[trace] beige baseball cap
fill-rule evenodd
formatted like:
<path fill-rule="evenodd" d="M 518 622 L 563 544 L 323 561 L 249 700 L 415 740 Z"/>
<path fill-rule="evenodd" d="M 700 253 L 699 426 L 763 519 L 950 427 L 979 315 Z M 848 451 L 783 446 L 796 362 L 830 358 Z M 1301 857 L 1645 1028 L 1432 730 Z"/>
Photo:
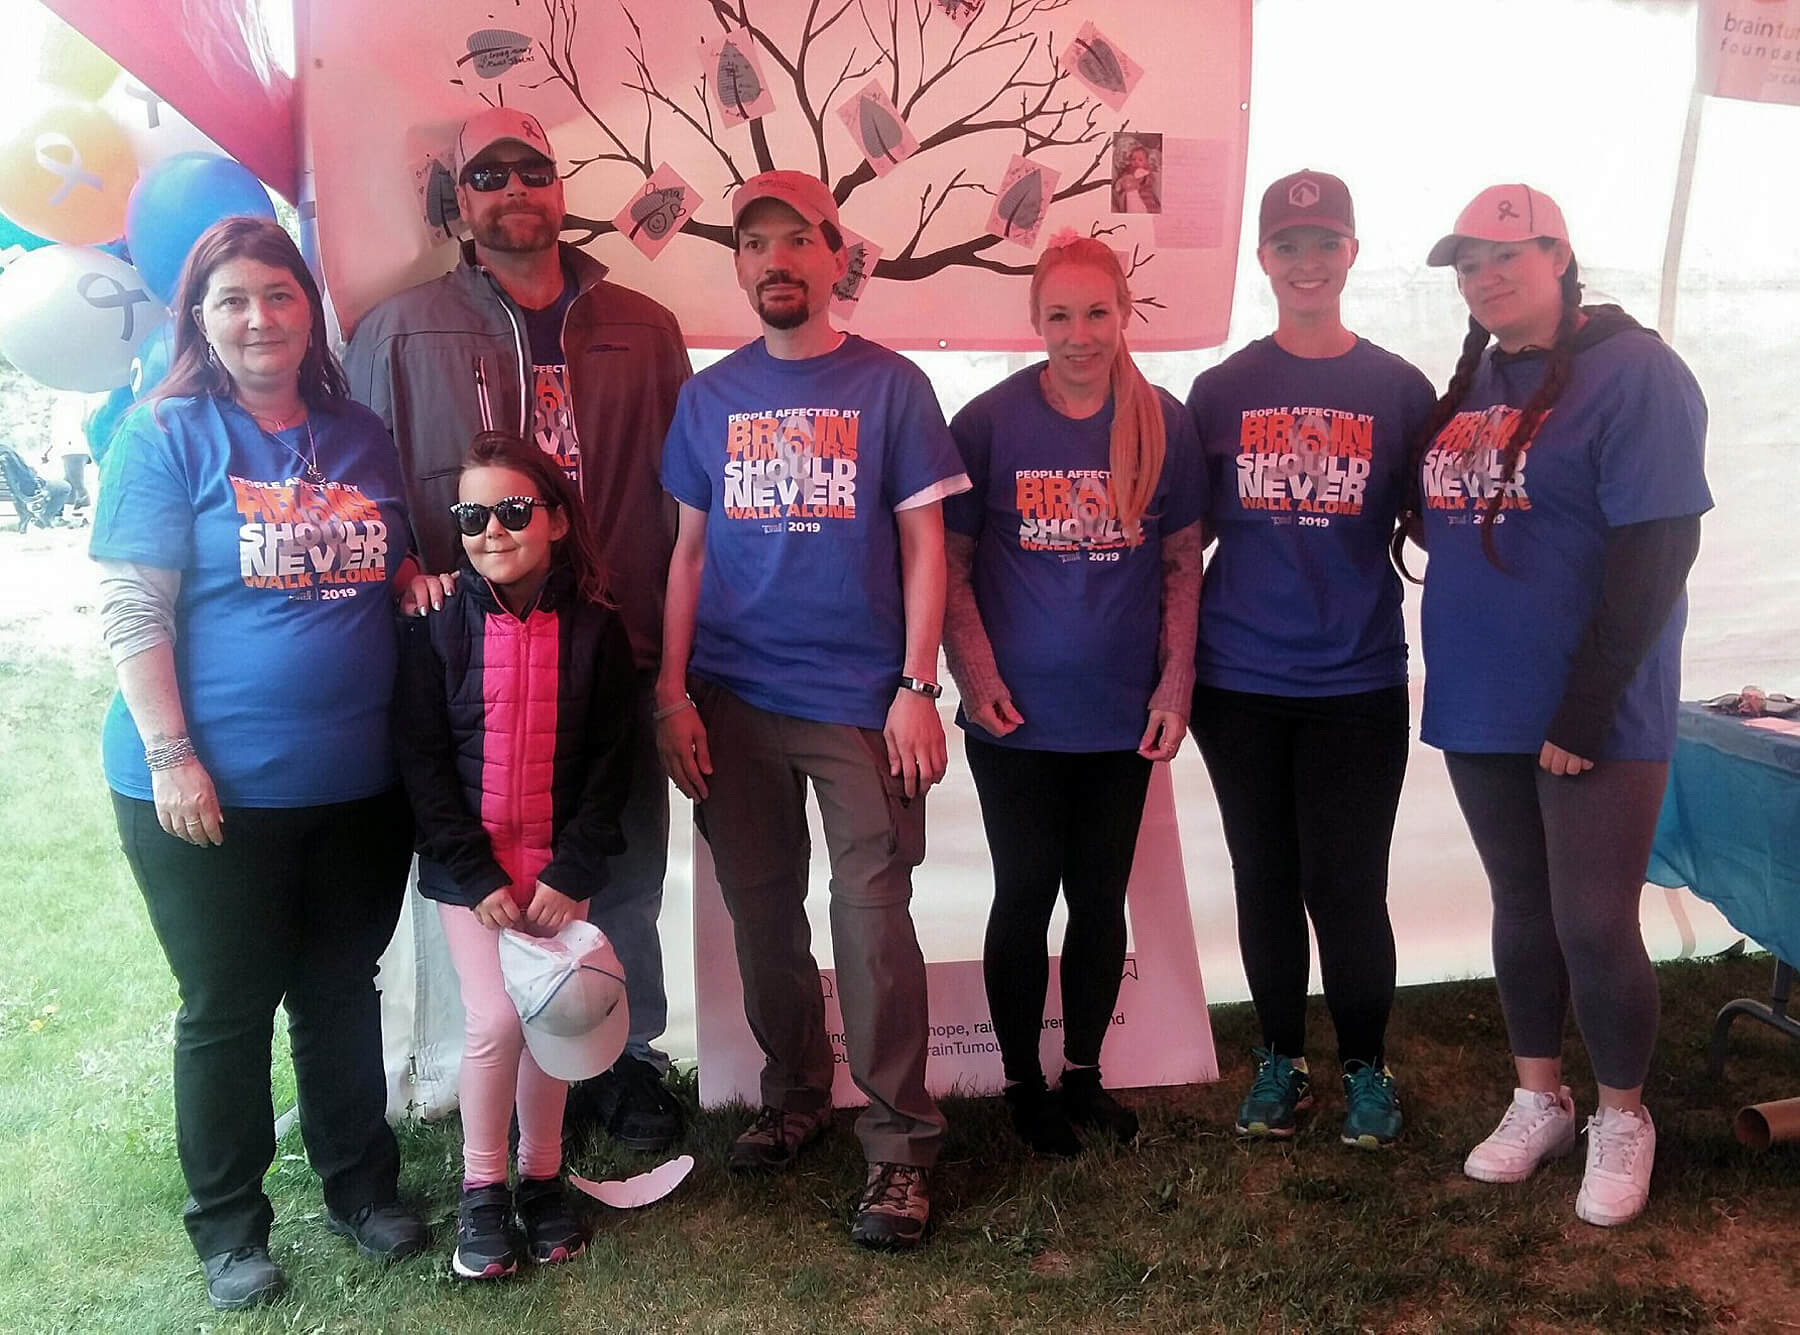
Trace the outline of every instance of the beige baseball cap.
<path fill-rule="evenodd" d="M 511 107 L 497 106 L 488 108 L 465 121 L 457 134 L 453 150 L 452 175 L 459 180 L 466 166 L 483 152 L 503 142 L 515 142 L 555 162 L 555 153 L 541 124 L 536 117 Z"/>
<path fill-rule="evenodd" d="M 1518 242 L 1540 238 L 1569 241 L 1568 232 L 1560 207 L 1549 196 L 1524 184 L 1505 184 L 1489 187 L 1476 196 L 1458 215 L 1453 231 L 1436 242 L 1427 256 L 1428 266 L 1447 266 L 1454 263 L 1458 245 L 1464 238 L 1497 242 Z"/>

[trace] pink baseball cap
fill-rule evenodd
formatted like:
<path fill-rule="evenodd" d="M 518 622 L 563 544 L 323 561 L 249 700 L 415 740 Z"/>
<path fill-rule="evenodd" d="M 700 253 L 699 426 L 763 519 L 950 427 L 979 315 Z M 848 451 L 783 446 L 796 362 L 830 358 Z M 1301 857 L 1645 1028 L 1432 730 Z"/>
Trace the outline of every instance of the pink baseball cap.
<path fill-rule="evenodd" d="M 837 205 L 829 188 L 819 178 L 804 172 L 785 170 L 775 170 L 759 174 L 744 182 L 733 195 L 731 211 L 734 228 L 748 206 L 762 199 L 774 199 L 790 207 L 806 221 L 814 226 L 826 221 L 842 231 Z"/>
<path fill-rule="evenodd" d="M 497 106 L 488 108 L 465 121 L 457 134 L 453 152 L 453 176 L 459 179 L 467 165 L 481 154 L 502 142 L 515 142 L 555 163 L 555 153 L 540 122 L 533 116 L 511 107 Z"/>
<path fill-rule="evenodd" d="M 1427 266 L 1447 266 L 1454 263 L 1458 245 L 1464 238 L 1495 242 L 1518 242 L 1542 238 L 1569 241 L 1568 232 L 1560 207 L 1549 196 L 1524 184 L 1504 184 L 1490 187 L 1478 194 L 1458 215 L 1453 231 L 1436 242 L 1427 256 Z"/>
<path fill-rule="evenodd" d="M 1349 190 L 1341 179 L 1331 174 L 1308 169 L 1282 177 L 1271 184 L 1262 197 L 1259 216 L 1259 246 L 1267 243 L 1275 233 L 1290 227 L 1316 226 L 1349 238 L 1355 238 L 1354 208 Z"/>

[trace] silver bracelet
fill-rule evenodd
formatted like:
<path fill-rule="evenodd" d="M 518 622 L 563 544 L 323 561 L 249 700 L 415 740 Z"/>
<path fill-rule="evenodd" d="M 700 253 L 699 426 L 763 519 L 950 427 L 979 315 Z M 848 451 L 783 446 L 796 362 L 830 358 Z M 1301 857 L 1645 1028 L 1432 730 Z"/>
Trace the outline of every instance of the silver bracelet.
<path fill-rule="evenodd" d="M 196 750 L 190 737 L 184 735 L 170 740 L 155 747 L 145 749 L 145 764 L 151 772 L 168 770 L 196 757 Z"/>
<path fill-rule="evenodd" d="M 653 711 L 652 718 L 653 722 L 659 722 L 683 711 L 690 708 L 698 708 L 692 698 L 684 698 L 682 702 Z"/>

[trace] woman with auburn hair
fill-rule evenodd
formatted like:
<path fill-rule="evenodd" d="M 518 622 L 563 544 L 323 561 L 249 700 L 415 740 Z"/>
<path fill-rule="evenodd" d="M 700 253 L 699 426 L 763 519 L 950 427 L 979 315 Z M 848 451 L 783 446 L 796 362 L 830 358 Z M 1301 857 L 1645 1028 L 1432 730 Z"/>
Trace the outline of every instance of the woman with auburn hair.
<path fill-rule="evenodd" d="M 1075 1126 L 1135 1137 L 1138 1117 L 1101 1087 L 1100 1054 L 1119 988 L 1127 935 L 1123 904 L 1152 763 L 1175 755 L 1186 724 L 1200 567 L 1199 517 L 1206 499 L 1190 425 L 1176 401 L 1145 381 L 1123 337 L 1133 304 L 1118 256 L 1101 240 L 1068 236 L 1052 240 L 1032 274 L 1029 314 L 1048 356 L 974 399 L 950 424 L 974 488 L 945 502 L 949 571 L 945 650 L 963 700 L 958 714 L 993 861 L 996 887 L 983 950 L 985 978 L 1013 1124 L 1024 1142 L 1038 1152 L 1068 1156 L 1080 1152 Z M 1069 909 L 1060 969 L 1065 1066 L 1056 1095 L 1049 1091 L 1038 1055 L 1048 977 L 1047 930 L 1060 889 Z"/>
<path fill-rule="evenodd" d="M 1188 401 L 1207 462 L 1212 503 L 1206 524 L 1219 540 L 1203 584 L 1192 725 L 1214 788 L 1233 865 L 1240 949 L 1263 1037 L 1235 1124 L 1240 1136 L 1288 1139 L 1314 1100 L 1305 1048 L 1310 957 L 1308 920 L 1317 938 L 1325 999 L 1335 1027 L 1345 1103 L 1341 1142 L 1373 1150 L 1393 1143 L 1404 1127 L 1398 1092 L 1386 1060 L 1385 1035 L 1396 983 L 1395 945 L 1387 907 L 1389 853 L 1408 752 L 1407 651 L 1401 617 L 1402 583 L 1387 559 L 1388 540 L 1404 496 L 1408 443 L 1431 408 L 1431 385 L 1417 369 L 1345 328 L 1340 299 L 1358 249 L 1350 191 L 1335 175 L 1307 170 L 1276 180 L 1261 199 L 1257 256 L 1276 298 L 1277 328 L 1195 379 Z"/>
<path fill-rule="evenodd" d="M 1616 306 L 1581 306 L 1578 269 L 1561 211 L 1547 195 L 1521 184 L 1483 190 L 1430 252 L 1428 264 L 1454 267 L 1471 322 L 1453 378 L 1415 446 L 1416 514 L 1407 524 L 1431 553 L 1422 608 L 1426 679 L 1423 740 L 1444 750 L 1454 790 L 1491 884 L 1495 972 L 1518 1084 L 1497 1129 L 1468 1155 L 1464 1171 L 1483 1182 L 1518 1182 L 1575 1144 L 1575 1106 L 1561 1069 L 1563 1029 L 1571 1000 L 1599 1089 L 1575 1213 L 1598 1226 L 1626 1222 L 1646 1205 L 1656 1131 L 1641 1097 L 1657 1030 L 1658 988 L 1638 927 L 1639 899 L 1674 747 L 1686 574 L 1699 548 L 1700 517 L 1712 504 L 1702 467 L 1707 413 L 1698 385 L 1678 356 Z"/>
<path fill-rule="evenodd" d="M 270 1084 L 272 1022 L 278 1005 L 286 1009 L 306 1154 L 322 1180 L 328 1228 L 351 1239 L 365 1256 L 393 1261 L 421 1250 L 424 1224 L 397 1202 L 398 1147 L 388 1123 L 375 973 L 405 893 L 413 830 L 388 737 L 397 648 L 393 598 L 416 574 L 405 547 L 408 524 L 398 458 L 378 418 L 348 398 L 344 374 L 328 346 L 319 292 L 292 240 L 273 220 L 239 217 L 219 221 L 197 240 L 177 285 L 173 367 L 152 401 L 125 420 L 108 452 L 90 554 L 102 565 L 102 625 L 120 686 L 103 728 L 103 758 L 123 848 L 182 996 L 175 1027 L 174 1086 L 179 1157 L 190 1195 L 184 1217 L 215 1308 L 241 1308 L 273 1300 L 286 1282 L 267 1251 L 273 1212 L 262 1186 L 275 1149 Z"/>

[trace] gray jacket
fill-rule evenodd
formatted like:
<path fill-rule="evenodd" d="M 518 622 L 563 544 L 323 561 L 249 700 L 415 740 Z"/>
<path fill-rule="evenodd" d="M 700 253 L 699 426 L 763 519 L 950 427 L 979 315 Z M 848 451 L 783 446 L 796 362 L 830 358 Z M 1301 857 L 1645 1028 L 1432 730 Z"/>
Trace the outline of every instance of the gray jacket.
<path fill-rule="evenodd" d="M 674 538 L 675 506 L 659 484 L 660 454 L 681 385 L 692 373 L 681 331 L 669 310 L 636 291 L 606 281 L 604 265 L 565 243 L 561 258 L 580 288 L 565 317 L 563 335 L 571 404 L 581 455 L 584 506 L 607 566 L 608 580 L 640 668 L 653 669 L 659 659 L 663 597 Z M 460 263 L 449 274 L 397 294 L 372 309 L 356 327 L 344 358 L 353 395 L 381 417 L 395 439 L 406 478 L 416 547 L 427 570 L 455 570 L 462 551 L 447 509 L 455 500 L 459 461 L 482 424 L 475 367 L 482 363 L 494 425 L 530 437 L 530 352 L 522 313 L 465 243 Z"/>

